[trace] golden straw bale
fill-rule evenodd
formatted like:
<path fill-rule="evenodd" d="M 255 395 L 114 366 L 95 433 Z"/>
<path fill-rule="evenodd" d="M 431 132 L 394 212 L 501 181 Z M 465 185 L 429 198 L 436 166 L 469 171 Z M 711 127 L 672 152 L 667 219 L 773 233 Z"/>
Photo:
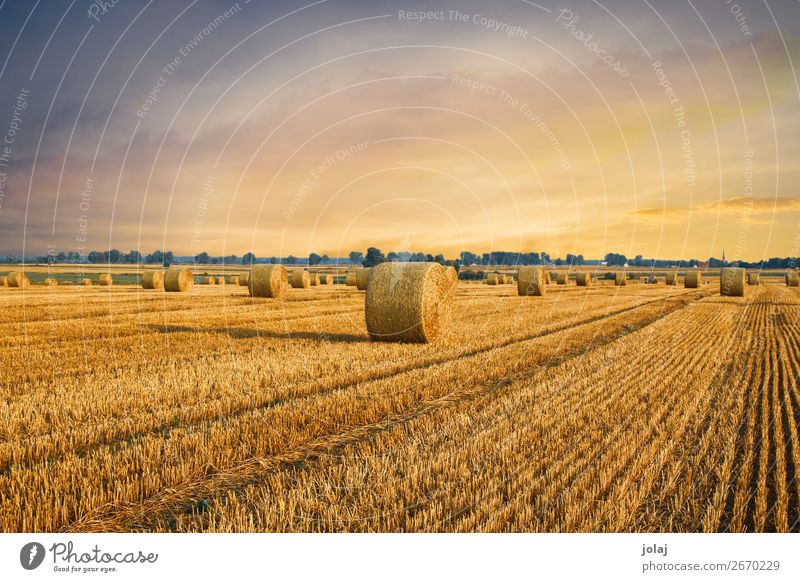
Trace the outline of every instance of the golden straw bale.
<path fill-rule="evenodd" d="M 368 332 L 372 340 L 425 343 L 435 340 L 446 328 L 449 322 L 453 295 L 450 291 L 451 282 L 440 264 L 431 262 L 417 263 L 392 263 L 381 263 L 373 269 L 365 300 L 365 315 Z"/>
<path fill-rule="evenodd" d="M 214 277 L 213 276 L 209 276 L 204 278 L 204 283 L 207 285 L 215 285 L 216 283 L 216 281 Z"/>
<path fill-rule="evenodd" d="M 220 285 L 224 285 L 225 283 L 225 279 L 223 276 L 220 276 L 216 277 L 216 284 Z"/>
<path fill-rule="evenodd" d="M 186 267 L 170 267 L 166 272 L 164 276 L 163 285 L 166 292 L 187 292 L 192 290 L 194 283 L 194 278 L 191 270 Z"/>
<path fill-rule="evenodd" d="M 568 281 L 568 274 L 566 273 L 558 273 L 557 276 L 557 284 L 560 285 L 567 285 Z"/>
<path fill-rule="evenodd" d="M 371 275 L 372 271 L 372 268 L 361 268 L 356 271 L 356 286 L 358 290 L 367 290 Z"/>
<path fill-rule="evenodd" d="M 517 274 L 517 283 L 518 295 L 525 296 L 543 296 L 546 291 L 546 271 L 541 267 L 525 266 L 520 268 Z"/>
<path fill-rule="evenodd" d="M 670 272 L 666 274 L 666 281 L 665 281 L 667 286 L 674 286 L 677 284 L 678 280 L 677 273 L 675 272 Z"/>
<path fill-rule="evenodd" d="M 721 269 L 720 276 L 720 294 L 726 296 L 731 296 L 740 297 L 744 296 L 745 280 L 745 269 L 741 268 L 735 268 L 727 267 Z"/>
<path fill-rule="evenodd" d="M 747 274 L 747 281 L 748 285 L 758 285 L 760 277 L 758 272 L 751 272 Z"/>
<path fill-rule="evenodd" d="M 82 278 L 82 285 L 87 286 L 92 286 L 93 284 L 92 280 L 88 278 L 84 278 L 83 280 Z"/>
<path fill-rule="evenodd" d="M 240 284 L 240 280 L 239 276 L 235 275 L 233 276 L 229 276 L 227 281 L 229 284 L 239 286 Z"/>
<path fill-rule="evenodd" d="M 583 286 L 587 287 L 591 286 L 591 274 L 585 271 L 576 273 L 576 284 L 579 286 Z"/>
<path fill-rule="evenodd" d="M 8 287 L 8 277 L 6 276 L 2 276 L 4 277 L 0 277 L 0 287 Z"/>
<path fill-rule="evenodd" d="M 304 269 L 293 269 L 290 274 L 290 282 L 292 288 L 302 288 L 304 289 L 310 287 L 310 279 L 309 272 Z"/>
<path fill-rule="evenodd" d="M 43 284 L 47 286 L 56 286 L 58 285 L 58 281 L 56 279 L 52 278 L 48 278 L 44 280 Z"/>
<path fill-rule="evenodd" d="M 615 286 L 627 286 L 627 274 L 623 271 L 618 271 L 614 273 L 614 282 Z"/>
<path fill-rule="evenodd" d="M 319 274 L 317 273 L 309 273 L 309 282 L 311 286 L 319 286 L 321 283 L 321 279 Z"/>
<path fill-rule="evenodd" d="M 249 272 L 245 273 L 243 273 L 238 276 L 238 284 L 241 286 L 248 286 L 249 278 Z"/>
<path fill-rule="evenodd" d="M 113 286 L 113 277 L 111 273 L 101 273 L 98 278 L 98 282 L 100 286 Z"/>
<path fill-rule="evenodd" d="M 143 289 L 163 289 L 164 283 L 164 272 L 160 270 L 149 270 L 142 273 L 141 284 Z"/>
<path fill-rule="evenodd" d="M 354 273 L 347 273 L 346 278 L 346 285 L 349 286 L 356 286 L 357 281 L 356 278 L 356 274 Z"/>
<path fill-rule="evenodd" d="M 281 265 L 254 265 L 250 271 L 248 289 L 251 297 L 260 297 L 281 298 L 283 295 L 288 284 L 288 274 L 286 269 Z"/>
<path fill-rule="evenodd" d="M 796 271 L 790 271 L 785 274 L 785 278 L 786 286 L 796 287 L 800 285 L 800 272 Z"/>
<path fill-rule="evenodd" d="M 500 284 L 501 279 L 498 273 L 489 273 L 486 278 L 485 280 L 487 285 L 496 285 Z"/>
<path fill-rule="evenodd" d="M 553 279 L 552 275 L 550 271 L 545 271 L 545 284 L 551 284 Z"/>
<path fill-rule="evenodd" d="M 687 270 L 684 277 L 684 286 L 687 288 L 698 288 L 702 281 L 702 274 L 699 270 L 693 269 L 691 270 Z"/>
<path fill-rule="evenodd" d="M 333 283 L 333 275 L 327 274 L 323 274 L 319 275 L 319 284 L 322 285 L 328 285 Z"/>

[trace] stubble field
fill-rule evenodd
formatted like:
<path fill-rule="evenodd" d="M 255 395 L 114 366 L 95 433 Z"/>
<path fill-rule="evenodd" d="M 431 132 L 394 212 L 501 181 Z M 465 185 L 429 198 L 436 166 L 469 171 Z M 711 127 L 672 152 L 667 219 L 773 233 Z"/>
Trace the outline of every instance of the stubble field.
<path fill-rule="evenodd" d="M 795 476 L 800 458 L 800 292 L 774 284 L 747 287 L 745 298 L 720 297 L 718 282 L 695 289 L 657 285 L 549 286 L 546 297 L 517 297 L 515 287 L 461 283 L 456 297 L 453 324 L 445 337 L 431 345 L 370 343 L 364 323 L 364 293 L 339 285 L 290 290 L 283 301 L 249 298 L 244 286 L 197 287 L 189 294 L 167 294 L 131 286 L 0 289 L 2 396 L 0 403 L 0 531 L 799 531 L 800 483 Z"/>

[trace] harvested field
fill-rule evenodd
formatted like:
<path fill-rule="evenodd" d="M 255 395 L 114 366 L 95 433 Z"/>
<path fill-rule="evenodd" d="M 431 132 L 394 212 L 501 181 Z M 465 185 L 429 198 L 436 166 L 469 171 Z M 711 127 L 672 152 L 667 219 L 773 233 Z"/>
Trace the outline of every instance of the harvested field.
<path fill-rule="evenodd" d="M 0 530 L 13 531 L 798 531 L 800 488 L 795 472 L 800 460 L 800 291 L 782 283 L 747 286 L 744 297 L 722 297 L 716 281 L 699 289 L 658 286 L 552 286 L 544 297 L 519 297 L 516 287 L 461 283 L 453 299 L 453 324 L 432 344 L 370 343 L 364 319 L 364 296 L 337 286 L 286 290 L 281 302 L 252 298 L 242 286 L 196 287 L 189 293 L 153 292 L 132 285 L 11 288 L 0 289 L 3 369 L 0 441 Z"/>

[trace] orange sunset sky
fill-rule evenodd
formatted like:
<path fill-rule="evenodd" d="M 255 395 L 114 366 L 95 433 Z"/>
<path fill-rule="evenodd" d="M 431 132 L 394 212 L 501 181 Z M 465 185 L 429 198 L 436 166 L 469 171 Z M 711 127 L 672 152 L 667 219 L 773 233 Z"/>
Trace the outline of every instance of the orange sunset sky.
<path fill-rule="evenodd" d="M 0 249 L 0 254 L 33 255 L 56 250 L 171 249 L 177 254 L 305 255 L 312 251 L 338 257 L 373 244 L 385 252 L 407 250 L 457 255 L 460 251 L 545 251 L 554 257 L 576 252 L 595 259 L 609 252 L 664 258 L 704 258 L 721 255 L 748 260 L 800 254 L 800 85 L 800 6 L 795 2 L 538 2 L 204 2 L 123 2 L 101 11 L 88 2 L 46 8 L 26 2 L 3 3 L 0 12 L 0 140 Z"/>

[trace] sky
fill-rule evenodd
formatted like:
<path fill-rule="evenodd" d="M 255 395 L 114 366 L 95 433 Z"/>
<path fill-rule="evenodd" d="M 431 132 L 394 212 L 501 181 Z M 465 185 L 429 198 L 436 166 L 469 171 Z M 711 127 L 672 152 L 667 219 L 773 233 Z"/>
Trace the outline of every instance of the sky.
<path fill-rule="evenodd" d="M 719 257 L 748 260 L 800 254 L 800 3 L 793 1 L 663 0 L 440 2 L 321 0 L 311 2 L 0 0 L 0 253 L 27 256 L 62 251 L 170 249 L 177 254 L 304 256 L 311 252 L 339 256 L 374 245 L 384 250 L 445 253 L 502 251 L 572 253 L 599 259 L 608 252 L 676 259 Z"/>

